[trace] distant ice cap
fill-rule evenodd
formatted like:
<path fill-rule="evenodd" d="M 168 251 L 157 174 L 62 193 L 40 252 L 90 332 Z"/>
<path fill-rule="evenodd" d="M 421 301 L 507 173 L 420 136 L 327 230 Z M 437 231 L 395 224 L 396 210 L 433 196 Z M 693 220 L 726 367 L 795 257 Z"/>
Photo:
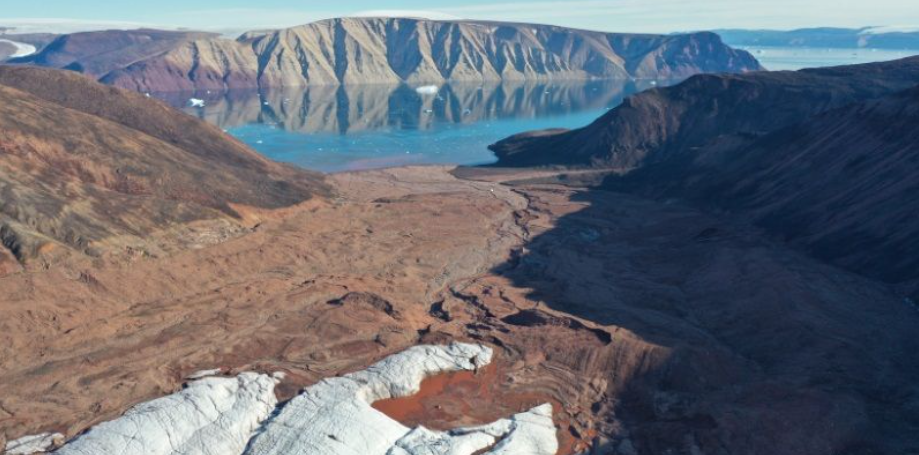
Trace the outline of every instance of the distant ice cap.
<path fill-rule="evenodd" d="M 399 18 L 411 18 L 433 20 L 461 20 L 462 18 L 442 12 L 418 10 L 369 10 L 353 13 L 350 17 L 376 17 Z"/>
<path fill-rule="evenodd" d="M 919 25 L 891 25 L 889 26 L 881 26 L 869 27 L 861 30 L 860 34 L 865 35 L 877 34 L 892 33 L 912 33 L 919 32 Z"/>

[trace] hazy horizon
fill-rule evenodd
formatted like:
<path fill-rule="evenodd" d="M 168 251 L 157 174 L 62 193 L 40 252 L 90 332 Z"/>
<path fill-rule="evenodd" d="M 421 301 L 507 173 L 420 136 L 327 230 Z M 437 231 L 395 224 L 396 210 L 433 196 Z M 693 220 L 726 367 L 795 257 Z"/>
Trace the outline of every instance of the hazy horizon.
<path fill-rule="evenodd" d="M 115 6 L 104 0 L 76 2 L 61 0 L 45 0 L 40 3 L 22 3 L 4 6 L 0 26 L 10 26 L 25 31 L 71 31 L 142 27 L 179 28 L 220 31 L 237 31 L 265 28 L 282 28 L 334 17 L 362 15 L 394 15 L 539 23 L 606 31 L 660 33 L 730 28 L 787 30 L 814 27 L 857 28 L 875 26 L 912 29 L 919 25 L 919 9 L 912 15 L 903 13 L 910 10 L 909 0 L 844 1 L 814 0 L 804 4 L 790 0 L 701 0 L 691 3 L 678 0 L 662 0 L 654 3 L 635 0 L 509 1 L 495 3 L 478 0 L 459 2 L 455 0 L 425 2 L 413 0 L 386 3 L 391 8 L 380 10 L 379 3 L 366 0 L 344 0 L 332 7 L 325 5 L 318 7 L 300 6 L 292 0 L 267 0 L 254 7 L 250 1 L 234 0 L 206 0 L 193 3 L 176 0 L 163 0 L 145 5 Z M 52 17 L 47 11 L 56 11 Z"/>

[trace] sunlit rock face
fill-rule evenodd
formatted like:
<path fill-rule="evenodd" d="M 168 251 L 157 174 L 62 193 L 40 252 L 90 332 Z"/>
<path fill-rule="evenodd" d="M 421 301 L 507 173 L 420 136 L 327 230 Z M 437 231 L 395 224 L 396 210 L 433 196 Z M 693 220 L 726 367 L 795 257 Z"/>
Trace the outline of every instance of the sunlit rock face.
<path fill-rule="evenodd" d="M 553 455 L 558 449 L 551 405 L 547 404 L 490 424 L 441 432 L 421 427 L 410 429 L 370 406 L 377 400 L 410 396 L 418 392 L 424 378 L 443 373 L 481 368 L 491 362 L 493 351 L 484 345 L 455 343 L 448 346 L 417 346 L 389 357 L 362 371 L 323 380 L 307 389 L 279 409 L 273 388 L 284 376 L 244 373 L 232 378 L 213 377 L 197 380 L 178 393 L 138 405 L 118 419 L 98 425 L 55 452 L 66 455 L 128 454 L 248 455 L 299 454 L 322 455 L 354 454 L 367 455 L 469 455 L 488 449 L 488 454 Z"/>
<path fill-rule="evenodd" d="M 546 25 L 474 21 L 436 21 L 413 18 L 371 17 L 329 19 L 280 30 L 247 32 L 234 41 L 197 32 L 169 32 L 148 30 L 91 32 L 65 36 L 36 54 L 18 62 L 79 70 L 105 83 L 142 92 L 194 91 L 325 85 L 408 83 L 413 84 L 439 84 L 444 82 L 529 81 L 615 79 L 681 79 L 698 73 L 751 71 L 762 68 L 749 52 L 730 48 L 715 34 L 707 32 L 665 35 L 605 33 Z"/>

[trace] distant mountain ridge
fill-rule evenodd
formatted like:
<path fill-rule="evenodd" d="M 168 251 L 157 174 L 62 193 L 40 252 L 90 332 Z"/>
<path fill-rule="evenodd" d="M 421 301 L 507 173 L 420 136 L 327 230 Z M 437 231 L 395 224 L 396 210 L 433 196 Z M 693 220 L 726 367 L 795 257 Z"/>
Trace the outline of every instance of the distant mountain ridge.
<path fill-rule="evenodd" d="M 626 171 L 666 160 L 707 146 L 716 140 L 742 142 L 753 140 L 762 135 L 807 119 L 815 115 L 856 102 L 879 98 L 919 84 L 919 56 L 891 62 L 791 71 L 763 72 L 735 75 L 697 75 L 675 86 L 649 90 L 628 98 L 619 106 L 585 127 L 580 129 L 525 132 L 492 145 L 502 165 L 517 166 L 559 165 L 609 168 Z"/>
<path fill-rule="evenodd" d="M 762 69 L 752 54 L 727 47 L 716 34 L 706 32 L 680 35 L 641 35 L 604 33 L 542 25 L 465 21 L 437 21 L 397 18 L 339 18 L 276 31 L 246 33 L 235 41 L 216 37 L 180 36 L 170 35 L 135 45 L 139 31 L 121 32 L 115 31 L 84 34 L 86 38 L 97 36 L 96 43 L 128 40 L 131 44 L 113 52 L 106 44 L 100 52 L 88 51 L 62 66 L 59 47 L 52 44 L 34 57 L 16 62 L 65 67 L 90 74 L 105 83 L 138 91 L 178 91 L 367 83 L 441 83 L 446 81 L 549 80 L 576 79 L 678 79 L 705 72 L 743 72 Z"/>
<path fill-rule="evenodd" d="M 804 47 L 817 48 L 836 48 L 851 49 L 868 48 L 894 50 L 902 50 L 906 49 L 915 50 L 919 49 L 919 31 L 904 31 L 888 30 L 881 28 L 824 28 L 809 28 L 786 31 L 780 30 L 759 30 L 727 29 L 715 30 L 726 42 L 734 46 Z"/>
<path fill-rule="evenodd" d="M 98 78 L 116 69 L 123 68 L 136 62 L 168 51 L 183 43 L 200 39 L 218 38 L 217 34 L 198 32 L 167 31 L 147 29 L 129 30 L 130 31 L 116 30 L 72 33 L 58 36 L 44 46 L 39 53 L 10 61 L 14 63 L 23 63 L 39 66 L 77 71 Z"/>

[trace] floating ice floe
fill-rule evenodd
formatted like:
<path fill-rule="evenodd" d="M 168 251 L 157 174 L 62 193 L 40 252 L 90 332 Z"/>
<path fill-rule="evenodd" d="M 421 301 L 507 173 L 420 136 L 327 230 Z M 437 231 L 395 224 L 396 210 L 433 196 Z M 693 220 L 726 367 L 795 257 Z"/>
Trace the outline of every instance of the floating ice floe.
<path fill-rule="evenodd" d="M 178 393 L 135 406 L 120 418 L 94 427 L 57 451 L 60 455 L 134 455 L 301 455 L 470 455 L 488 449 L 488 455 L 554 455 L 558 448 L 551 404 L 546 404 L 487 425 L 440 432 L 421 427 L 408 428 L 372 407 L 373 401 L 409 396 L 418 392 L 425 377 L 448 372 L 478 369 L 490 363 L 493 354 L 489 346 L 455 343 L 448 346 L 417 346 L 389 357 L 362 371 L 319 381 L 278 410 L 273 388 L 284 376 L 244 373 L 234 378 L 211 377 L 195 381 Z M 58 435 L 40 435 L 32 438 L 51 438 L 40 450 L 51 446 Z M 220 370 L 204 370 L 202 375 Z"/>
<path fill-rule="evenodd" d="M 40 434 L 27 436 L 12 441 L 8 441 L 5 448 L 4 454 L 11 455 L 28 455 L 45 452 L 64 440 L 64 436 L 59 433 L 44 433 Z"/>
<path fill-rule="evenodd" d="M 204 107 L 205 105 L 205 101 L 201 99 L 194 98 L 190 98 L 187 103 L 188 107 Z"/>
<path fill-rule="evenodd" d="M 130 455 L 134 454 L 155 455 L 219 455 L 242 454 L 253 433 L 277 406 L 274 390 L 277 380 L 267 375 L 252 373 L 243 373 L 233 378 L 208 378 L 193 382 L 181 392 L 135 406 L 118 419 L 97 425 L 57 451 L 58 455 Z"/>
<path fill-rule="evenodd" d="M 436 85 L 428 85 L 426 86 L 417 87 L 415 90 L 418 94 L 425 95 L 436 95 L 439 91 L 439 87 Z"/>

